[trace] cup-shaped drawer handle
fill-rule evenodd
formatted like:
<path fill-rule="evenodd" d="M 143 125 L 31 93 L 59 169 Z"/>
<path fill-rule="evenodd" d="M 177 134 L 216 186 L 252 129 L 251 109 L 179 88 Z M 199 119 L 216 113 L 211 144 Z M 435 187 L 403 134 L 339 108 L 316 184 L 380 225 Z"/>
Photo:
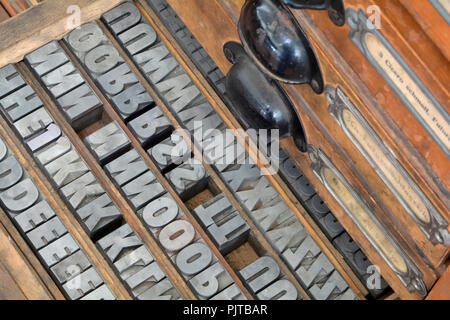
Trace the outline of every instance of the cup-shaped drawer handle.
<path fill-rule="evenodd" d="M 254 64 L 252 59 L 247 55 L 241 45 L 235 42 L 227 42 L 224 47 L 224 53 L 227 58 L 233 65 L 226 77 L 226 86 L 227 94 L 231 102 L 231 107 L 233 112 L 239 119 L 245 129 L 278 129 L 280 139 L 286 138 L 292 136 L 297 146 L 301 151 L 306 152 L 307 148 L 307 143 L 304 130 L 300 120 L 292 104 L 289 99 L 275 81 L 270 79 Z"/>

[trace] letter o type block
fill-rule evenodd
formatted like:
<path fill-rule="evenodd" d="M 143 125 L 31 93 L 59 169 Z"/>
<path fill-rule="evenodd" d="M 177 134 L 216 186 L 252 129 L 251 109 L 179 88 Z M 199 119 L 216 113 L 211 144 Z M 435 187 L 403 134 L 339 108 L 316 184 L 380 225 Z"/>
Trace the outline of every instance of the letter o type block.
<path fill-rule="evenodd" d="M 159 235 L 159 240 L 162 246 L 168 251 L 176 251 L 180 250 L 185 247 L 194 240 L 195 236 L 195 230 L 191 223 L 187 221 L 183 220 L 178 220 L 171 223 L 162 229 Z"/>

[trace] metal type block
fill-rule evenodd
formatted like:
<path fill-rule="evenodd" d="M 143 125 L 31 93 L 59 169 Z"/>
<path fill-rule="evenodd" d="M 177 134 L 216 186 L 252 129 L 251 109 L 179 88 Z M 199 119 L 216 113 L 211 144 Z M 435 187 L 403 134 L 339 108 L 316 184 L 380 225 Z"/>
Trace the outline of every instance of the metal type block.
<path fill-rule="evenodd" d="M 340 223 L 334 216 L 331 212 L 324 217 L 319 221 L 321 221 L 321 225 L 326 229 L 326 233 L 333 239 L 339 235 L 343 232 L 344 232 L 344 229 Z"/>
<path fill-rule="evenodd" d="M 298 300 L 299 296 L 298 292 L 294 285 L 289 280 L 285 279 L 280 279 L 275 282 L 261 291 L 257 295 L 258 300 Z"/>
<path fill-rule="evenodd" d="M 19 120 L 14 123 L 14 126 L 19 134 L 24 140 L 45 129 L 50 124 L 54 122 L 50 115 L 48 113 L 45 108 L 41 108 Z"/>
<path fill-rule="evenodd" d="M 103 108 L 103 104 L 87 83 L 85 83 L 57 99 L 58 105 L 64 113 L 68 121 L 75 130 L 78 131 L 83 129 L 95 122 L 101 119 Z"/>
<path fill-rule="evenodd" d="M 109 95 L 114 96 L 122 92 L 125 88 L 133 85 L 139 83 L 139 81 L 136 76 L 132 71 L 130 67 L 126 64 L 121 64 L 116 67 L 108 72 L 98 77 L 97 81 L 100 87 L 105 93 Z"/>
<path fill-rule="evenodd" d="M 66 63 L 57 69 L 49 73 L 41 78 L 44 84 L 51 93 L 56 99 L 67 93 L 85 82 L 84 80 L 72 63 Z"/>
<path fill-rule="evenodd" d="M 322 252 L 317 244 L 309 234 L 297 248 L 287 248 L 282 254 L 283 258 L 291 268 L 291 269 L 296 270 L 299 266 L 305 259 L 318 256 Z"/>
<path fill-rule="evenodd" d="M 212 263 L 213 259 L 213 254 L 211 250 L 207 245 L 200 241 L 197 241 L 180 251 L 175 258 L 176 265 L 183 275 L 187 276 L 191 276 L 195 275 L 204 270 Z"/>
<path fill-rule="evenodd" d="M 226 171 L 222 172 L 222 176 L 231 189 L 231 190 L 235 192 L 239 190 L 243 187 L 250 182 L 253 183 L 258 180 L 259 180 L 261 176 L 261 172 L 257 166 L 248 164 L 240 165 L 236 167 Z"/>
<path fill-rule="evenodd" d="M 189 281 L 197 295 L 203 299 L 208 299 L 229 286 L 234 283 L 232 278 L 218 261 L 200 273 L 196 275 L 192 278 Z"/>
<path fill-rule="evenodd" d="M 284 201 L 278 198 L 277 198 L 267 204 L 266 203 L 264 207 L 251 211 L 250 215 L 255 222 L 262 231 L 266 232 L 280 225 L 284 222 L 290 218 L 294 216 L 294 214 Z"/>
<path fill-rule="evenodd" d="M 344 292 L 348 287 L 348 285 L 345 281 L 336 270 L 332 274 L 326 281 L 325 283 L 319 286 L 318 284 L 313 285 L 309 290 L 313 298 L 317 300 L 325 300 L 330 299 L 332 295 L 338 295 Z"/>
<path fill-rule="evenodd" d="M 240 275 L 246 283 L 250 290 L 255 294 L 268 286 L 278 279 L 281 273 L 280 268 L 276 262 L 272 257 L 267 256 L 263 256 L 246 267 L 239 272 Z"/>
<path fill-rule="evenodd" d="M 102 195 L 105 191 L 96 178 L 92 173 L 93 172 L 88 172 L 65 186 L 60 190 L 66 199 L 70 204 L 74 210 L 82 207 L 100 195 Z"/>
<path fill-rule="evenodd" d="M 301 199 L 305 201 L 310 198 L 316 193 L 308 179 L 304 176 L 302 176 L 292 185 L 297 194 L 299 195 Z"/>
<path fill-rule="evenodd" d="M 35 111 L 43 106 L 42 102 L 35 92 L 30 86 L 27 85 L 11 93 L 0 100 L 0 109 L 3 113 L 11 126 L 17 121 Z"/>
<path fill-rule="evenodd" d="M 79 248 L 79 246 L 73 238 L 71 234 L 69 232 L 63 236 L 55 241 L 51 243 L 39 251 L 39 254 L 46 263 L 48 267 L 51 267 L 62 260 L 76 252 Z"/>
<path fill-rule="evenodd" d="M 83 61 L 82 57 L 88 52 L 101 44 L 101 43 L 109 41 L 106 36 L 100 28 L 95 22 L 89 22 L 91 23 L 86 23 L 70 32 L 65 38 L 66 41 L 77 56 Z"/>
<path fill-rule="evenodd" d="M 322 251 L 319 255 L 309 267 L 300 266 L 296 271 L 296 273 L 305 286 L 308 288 L 315 282 L 319 282 L 323 279 L 327 278 L 335 269 L 333 265 L 329 260 L 325 254 Z"/>
<path fill-rule="evenodd" d="M 157 84 L 167 77 L 170 73 L 177 69 L 177 67 L 179 71 L 179 65 L 175 58 L 170 54 L 170 52 L 164 44 L 160 44 L 142 52 L 135 55 L 132 58 L 139 67 L 149 81 L 153 84 Z M 156 88 L 161 92 L 165 92 L 166 91 L 161 91 L 162 87 Z M 191 83 L 188 80 L 187 84 Z M 183 89 L 184 87 L 178 88 Z"/>
<path fill-rule="evenodd" d="M 232 213 L 236 210 L 233 206 L 228 198 L 223 193 L 216 196 L 207 202 L 201 205 L 194 209 L 193 213 L 197 218 L 205 229 Z"/>
<path fill-rule="evenodd" d="M 280 167 L 280 168 L 282 172 L 289 181 L 291 183 L 295 182 L 295 181 L 303 175 L 295 165 L 292 161 L 292 160 L 288 158 L 283 163 Z"/>
<path fill-rule="evenodd" d="M 131 143 L 126 134 L 118 124 L 115 120 L 109 124 L 96 131 L 84 139 L 84 141 L 92 152 L 95 157 L 102 166 L 116 157 L 125 150 L 130 147 Z"/>
<path fill-rule="evenodd" d="M 204 96 L 202 96 L 200 91 L 192 82 L 192 81 L 183 69 L 182 74 L 176 76 L 172 78 L 166 79 L 156 84 L 156 87 L 159 92 L 164 93 L 163 95 L 165 99 L 169 104 L 173 111 L 177 114 L 194 106 L 196 101 L 201 100 L 198 102 L 203 103 L 205 100 Z M 198 99 L 199 96 L 202 99 Z"/>
<path fill-rule="evenodd" d="M 23 168 L 14 155 L 12 155 L 7 158 L 1 161 L 0 162 L 0 190 L 6 190 L 14 185 L 21 180 L 24 171 Z"/>
<path fill-rule="evenodd" d="M 329 209 L 322 199 L 318 194 L 315 194 L 307 203 L 309 208 L 314 215 L 319 219 L 327 215 L 330 211 Z"/>
<path fill-rule="evenodd" d="M 165 195 L 149 203 L 144 209 L 142 213 L 142 217 L 145 222 L 149 228 L 161 228 L 167 225 L 176 219 L 181 214 L 181 210 L 175 200 L 169 195 Z"/>
<path fill-rule="evenodd" d="M 166 278 L 160 282 L 156 284 L 140 295 L 138 297 L 139 300 L 180 300 L 181 298 L 180 294 L 170 281 L 170 280 Z"/>
<path fill-rule="evenodd" d="M 147 145 L 156 142 L 159 138 L 169 134 L 173 128 L 168 118 L 166 117 L 157 105 L 150 110 L 141 115 L 137 118 L 129 122 L 128 125 L 129 128 L 142 145 Z"/>
<path fill-rule="evenodd" d="M 139 210 L 153 200 L 163 195 L 166 191 L 164 188 L 151 171 L 148 171 L 143 174 L 122 187 L 123 192 L 129 201 L 135 211 Z"/>
<path fill-rule="evenodd" d="M 350 236 L 346 231 L 339 236 L 333 240 L 333 244 L 344 253 L 344 255 L 353 257 L 353 254 L 357 252 L 359 248 L 357 244 Z"/>
<path fill-rule="evenodd" d="M 203 165 L 194 159 L 191 159 L 169 172 L 166 176 L 175 188 L 177 192 L 183 200 L 188 199 L 204 189 L 206 187 L 207 179 L 207 174 L 206 170 Z"/>
<path fill-rule="evenodd" d="M 133 294 L 136 296 L 138 296 L 160 281 L 166 277 L 164 273 L 156 262 L 153 262 L 139 271 L 134 274 L 127 279 L 126 282 L 132 290 Z"/>
<path fill-rule="evenodd" d="M 178 113 L 178 116 L 188 131 L 194 133 L 194 139 L 197 141 L 202 141 L 210 138 L 214 135 L 215 131 L 223 131 L 226 127 L 224 123 L 220 117 L 215 111 L 209 103 L 206 102 L 201 104 L 182 111 Z"/>
<path fill-rule="evenodd" d="M 92 291 L 103 284 L 103 280 L 95 269 L 93 267 L 80 274 L 63 285 L 63 287 L 68 296 L 73 300 L 78 299 Z"/>
<path fill-rule="evenodd" d="M 211 298 L 210 300 L 224 300 L 228 301 L 233 300 L 247 300 L 247 299 L 236 284 L 232 284 L 232 285 L 225 289 L 221 292 Z"/>
<path fill-rule="evenodd" d="M 56 214 L 50 206 L 46 200 L 43 200 L 34 205 L 27 210 L 15 216 L 14 218 L 16 222 L 20 227 L 22 231 L 26 233 L 32 230 L 43 223 L 54 217 Z"/>
<path fill-rule="evenodd" d="M 71 151 L 64 154 L 46 165 L 45 164 L 45 168 L 49 176 L 53 181 L 58 188 L 62 188 L 80 177 L 88 173 L 89 169 L 84 161 L 81 157 L 76 150 L 72 149 Z"/>
<path fill-rule="evenodd" d="M 44 132 L 38 136 L 27 141 L 26 143 L 31 152 L 33 153 L 42 148 L 46 146 L 56 140 L 60 137 L 62 133 L 60 127 L 53 123 L 47 127 L 45 132 Z"/>
<path fill-rule="evenodd" d="M 180 136 L 173 133 L 170 137 L 161 142 L 154 146 L 148 151 L 149 155 L 153 158 L 156 163 L 161 171 L 163 171 L 173 165 L 178 165 L 188 160 L 191 156 L 191 150 L 185 140 Z"/>
<path fill-rule="evenodd" d="M 57 239 L 68 232 L 67 228 L 63 224 L 59 218 L 60 217 L 55 217 L 41 225 L 28 233 L 27 234 L 28 239 L 32 244 L 36 250 L 40 249 Z"/>
<path fill-rule="evenodd" d="M 93 301 L 104 300 L 117 300 L 117 299 L 106 284 L 104 284 L 99 287 L 83 297 L 79 300 L 89 300 Z"/>
<path fill-rule="evenodd" d="M 154 104 L 154 100 L 149 94 L 141 83 L 136 83 L 122 92 L 115 96 L 111 99 L 115 108 L 121 115 L 122 119 L 126 120 L 134 114 L 151 106 Z"/>
<path fill-rule="evenodd" d="M 123 59 L 120 55 L 116 48 L 108 41 L 108 44 L 103 44 L 95 48 L 88 52 L 85 56 L 84 63 L 88 70 L 96 74 L 103 74 L 109 71 L 121 63 L 123 63 Z"/>
<path fill-rule="evenodd" d="M 211 225 L 207 230 L 209 235 L 211 236 L 222 255 L 226 255 L 247 241 L 251 230 L 247 223 L 240 215 L 238 211 L 235 211 L 223 220 L 216 224 Z"/>
<path fill-rule="evenodd" d="M 14 213 L 18 213 L 23 211 L 29 208 L 37 202 L 39 198 L 40 193 L 36 186 L 30 178 L 27 178 L 16 184 L 0 194 L 0 200 L 3 204 L 6 209 Z"/>
<path fill-rule="evenodd" d="M 367 274 L 368 270 L 368 269 L 372 264 L 364 254 L 362 251 L 357 251 L 354 255 L 354 260 L 355 264 L 354 265 L 358 274 L 363 275 Z"/>
<path fill-rule="evenodd" d="M 147 23 L 141 23 L 124 32 L 118 37 L 130 55 L 132 56 L 141 52 L 151 47 L 155 43 L 157 39 L 157 35 L 154 29 Z"/>
<path fill-rule="evenodd" d="M 126 280 L 132 275 L 136 273 L 136 270 L 140 270 L 154 261 L 153 257 L 147 248 L 143 245 L 124 256 L 114 263 L 114 265 L 119 273 L 122 279 Z"/>
<path fill-rule="evenodd" d="M 106 165 L 105 169 L 109 174 L 117 186 L 121 187 L 134 179 L 139 176 L 143 173 L 149 170 L 149 168 L 145 161 L 134 148 L 123 155 L 114 160 Z"/>
<path fill-rule="evenodd" d="M 130 2 L 126 2 L 122 4 L 107 12 L 102 15 L 102 19 L 110 28 L 114 35 L 117 35 L 125 31 L 139 23 L 141 20 L 141 14 L 135 5 Z"/>
<path fill-rule="evenodd" d="M 39 77 L 41 77 L 46 74 L 54 70 L 68 62 L 69 60 L 67 56 L 60 46 L 57 41 L 53 41 L 49 43 L 30 53 L 25 56 L 24 60 L 29 64 Z"/>
<path fill-rule="evenodd" d="M 10 93 L 26 84 L 23 78 L 12 63 L 1 68 L 0 69 L 0 98 L 2 98 Z"/>
<path fill-rule="evenodd" d="M 334 298 L 334 300 L 359 300 L 359 299 L 355 292 L 350 289 L 347 289 L 344 293 Z"/>
<path fill-rule="evenodd" d="M 96 233 L 121 220 L 122 218 L 122 214 L 119 210 L 115 204 L 111 199 L 108 194 L 104 193 L 104 194 L 100 196 L 83 207 L 79 209 L 76 213 L 81 220 L 82 220 L 84 225 L 87 229 L 90 237 L 94 236 Z"/>
<path fill-rule="evenodd" d="M 291 218 L 275 228 L 267 232 L 266 235 L 267 238 L 271 244 L 279 254 L 283 253 L 287 248 L 295 248 L 299 246 L 302 242 L 308 235 L 307 230 L 301 225 L 296 216 L 292 216 Z"/>
<path fill-rule="evenodd" d="M 180 250 L 184 248 L 188 245 L 195 239 L 196 233 L 195 229 L 189 221 L 184 220 L 180 219 L 172 222 L 166 226 L 162 229 L 158 236 L 159 241 L 166 251 L 173 252 Z"/>
<path fill-rule="evenodd" d="M 98 241 L 97 243 L 100 247 L 106 254 L 113 264 L 118 258 L 121 258 L 121 254 L 126 250 L 130 251 L 142 245 L 141 239 L 137 236 L 132 228 L 129 224 L 125 224 L 119 228 Z"/>
<path fill-rule="evenodd" d="M 44 166 L 58 158 L 72 149 L 72 145 L 70 141 L 67 137 L 63 136 L 54 143 L 44 149 L 39 151 L 34 154 L 36 158 L 42 166 Z"/>
<path fill-rule="evenodd" d="M 92 266 L 91 262 L 89 260 L 86 255 L 82 250 L 78 250 L 78 251 L 58 263 L 51 268 L 53 274 L 61 285 L 65 283 Z"/>
<path fill-rule="evenodd" d="M 242 201 L 245 206 L 250 211 L 252 211 L 261 203 L 269 202 L 274 199 L 280 197 L 278 193 L 269 182 L 266 177 L 262 176 L 253 187 L 253 188 L 240 191 L 236 192 L 237 197 Z"/>

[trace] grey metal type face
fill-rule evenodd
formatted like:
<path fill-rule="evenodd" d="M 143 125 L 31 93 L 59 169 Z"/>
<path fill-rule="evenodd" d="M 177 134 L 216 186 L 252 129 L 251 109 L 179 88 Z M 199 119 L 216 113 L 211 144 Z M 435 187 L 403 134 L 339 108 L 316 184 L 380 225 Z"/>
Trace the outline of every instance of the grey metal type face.
<path fill-rule="evenodd" d="M 308 235 L 297 248 L 287 248 L 282 254 L 282 256 L 290 267 L 294 270 L 298 268 L 305 258 L 310 257 L 316 257 L 321 251 L 317 244 L 312 238 L 312 237 Z"/>
<path fill-rule="evenodd" d="M 159 198 L 153 201 L 146 206 L 143 211 L 142 216 L 144 221 L 149 228 L 161 228 L 167 225 L 178 217 L 181 211 L 178 205 L 174 199 L 171 196 L 167 195 Z"/>
<path fill-rule="evenodd" d="M 334 243 L 336 247 L 340 248 L 344 253 L 354 254 L 355 252 L 359 250 L 359 248 L 355 241 L 350 237 L 348 233 L 343 233 L 332 241 Z"/>
<path fill-rule="evenodd" d="M 278 193 L 269 182 L 266 177 L 262 176 L 253 187 L 253 188 L 240 191 L 236 192 L 237 197 L 239 198 L 250 211 L 254 210 L 258 204 L 268 202 L 280 196 Z"/>
<path fill-rule="evenodd" d="M 90 172 L 88 172 L 65 186 L 60 190 L 70 204 L 74 210 L 76 210 L 81 207 L 82 207 L 97 197 L 101 195 L 105 192 L 103 188 L 100 184 L 95 176 Z"/>
<path fill-rule="evenodd" d="M 316 260 L 310 265 L 308 269 L 302 266 L 299 267 L 296 272 L 299 277 L 305 285 L 306 287 L 310 287 L 314 280 L 315 280 L 319 277 L 325 277 L 335 270 L 334 266 L 332 264 L 325 255 L 321 252 Z"/>
<path fill-rule="evenodd" d="M 194 209 L 193 213 L 201 223 L 203 227 L 207 228 L 219 220 L 223 217 L 229 214 L 235 210 L 229 199 L 223 194 L 219 194 L 207 202 L 201 205 Z"/>
<path fill-rule="evenodd" d="M 56 141 L 52 144 L 34 154 L 35 157 L 39 162 L 42 166 L 44 166 L 58 158 L 62 155 L 68 152 L 72 149 L 72 145 L 70 141 L 67 137 L 63 136 Z"/>
<path fill-rule="evenodd" d="M 151 171 L 147 171 L 127 184 L 122 187 L 123 192 L 129 201 L 135 211 L 136 211 L 142 208 L 150 202 L 166 193 L 167 192 Z"/>
<path fill-rule="evenodd" d="M 83 222 L 88 231 L 90 236 L 92 236 L 97 232 L 106 227 L 122 219 L 122 214 L 119 210 L 115 204 L 111 199 L 108 194 L 105 193 L 78 210 L 76 213 Z"/>
<path fill-rule="evenodd" d="M 192 159 L 187 161 L 187 162 L 169 172 L 166 176 L 175 188 L 177 192 L 182 199 L 186 199 L 196 194 L 200 191 L 206 186 L 206 182 L 207 174 L 205 167 L 200 163 L 196 163 L 196 160 Z"/>
<path fill-rule="evenodd" d="M 131 143 L 124 131 L 122 129 L 116 121 L 114 121 L 96 131 L 84 139 L 85 143 L 94 155 L 99 163 L 103 166 L 105 164 L 125 150 L 130 147 Z"/>
<path fill-rule="evenodd" d="M 137 296 L 142 293 L 155 284 L 165 278 L 165 274 L 156 262 L 153 262 L 137 272 L 131 276 L 127 278 L 126 282 L 131 289 L 134 295 Z"/>
<path fill-rule="evenodd" d="M 46 200 L 42 200 L 25 211 L 15 216 L 14 218 L 16 222 L 20 227 L 22 231 L 26 233 L 52 218 L 57 214 L 54 211 L 50 206 Z"/>
<path fill-rule="evenodd" d="M 0 191 L 6 190 L 14 185 L 22 179 L 23 173 L 23 169 L 22 167 L 14 155 L 10 155 L 10 156 L 0 161 Z M 6 148 L 4 152 L 6 155 Z"/>
<path fill-rule="evenodd" d="M 275 228 L 267 232 L 266 236 L 269 241 L 279 254 L 285 251 L 285 249 L 290 248 L 297 247 L 304 240 L 308 233 L 295 216 L 293 216 Z"/>
<path fill-rule="evenodd" d="M 50 124 L 54 122 L 52 118 L 48 113 L 45 108 L 41 108 L 13 123 L 15 128 L 19 134 L 24 140 L 43 130 Z"/>
<path fill-rule="evenodd" d="M 266 232 L 281 224 L 293 216 L 295 215 L 283 200 L 279 199 L 275 199 L 264 206 L 258 209 L 254 210 L 249 213 L 252 218 L 263 232 Z"/>
<path fill-rule="evenodd" d="M 232 284 L 233 284 L 233 280 L 228 273 L 219 262 L 216 262 L 203 271 L 199 273 L 188 281 L 192 286 L 197 294 L 199 296 L 204 299 L 208 299 L 218 293 Z"/>
<path fill-rule="evenodd" d="M 49 90 L 53 97 L 58 98 L 79 86 L 85 82 L 81 75 L 72 63 L 67 63 L 63 65 L 44 76 L 40 78 L 44 84 Z"/>
<path fill-rule="evenodd" d="M 320 217 L 324 217 L 326 214 L 330 212 L 329 208 L 327 206 L 318 194 L 316 194 L 311 198 L 309 202 L 310 208 L 316 216 Z"/>
<path fill-rule="evenodd" d="M 72 150 L 62 155 L 46 165 L 45 164 L 45 168 L 51 178 L 55 184 L 58 188 L 62 188 L 77 179 L 89 172 L 89 169 L 84 161 L 81 157 L 76 150 L 72 149 Z"/>
<path fill-rule="evenodd" d="M 321 218 L 322 224 L 322 225 L 326 230 L 329 235 L 333 238 L 334 238 L 343 232 L 344 232 L 344 228 L 343 227 L 335 217 L 330 213 L 325 216 L 326 217 Z"/>
<path fill-rule="evenodd" d="M 193 276 L 207 268 L 213 260 L 213 254 L 210 248 L 204 244 L 200 242 L 196 242 L 186 247 L 178 253 L 175 259 L 177 266 L 182 273 L 187 276 Z"/>
<path fill-rule="evenodd" d="M 156 163 L 161 171 L 166 170 L 169 166 L 174 165 L 178 165 L 186 161 L 191 157 L 191 153 L 190 149 L 184 139 L 180 136 L 173 134 L 172 135 L 156 145 L 151 148 L 148 153 L 153 159 Z"/>
<path fill-rule="evenodd" d="M 60 46 L 57 41 L 53 41 L 26 55 L 24 59 L 27 63 L 31 66 L 38 76 L 43 76 L 48 73 L 69 62 L 69 60 L 67 56 Z"/>
<path fill-rule="evenodd" d="M 63 286 L 66 292 L 71 299 L 75 300 L 80 298 L 93 290 L 103 284 L 103 280 L 98 273 L 94 268 L 91 268 L 81 273 L 74 278 L 70 280 L 65 284 Z"/>
<path fill-rule="evenodd" d="M 83 297 L 79 300 L 90 300 L 94 301 L 103 300 L 117 300 L 117 299 L 106 284 L 102 285 Z"/>
<path fill-rule="evenodd" d="M 258 180 L 260 178 L 261 174 L 260 170 L 254 165 L 240 165 L 236 167 L 229 170 L 223 171 L 221 174 L 224 179 L 232 190 L 235 192 L 241 189 L 242 186 L 249 181 L 253 182 Z"/>
<path fill-rule="evenodd" d="M 0 100 L 0 109 L 5 116 L 11 126 L 15 122 L 24 117 L 35 111 L 43 106 L 42 102 L 33 89 L 28 85 L 26 85 L 9 94 Z"/>
<path fill-rule="evenodd" d="M 161 281 L 156 284 L 140 295 L 138 297 L 139 300 L 178 300 L 182 298 L 179 293 L 167 277 Z"/>
<path fill-rule="evenodd" d="M 136 249 L 121 258 L 114 263 L 114 265 L 120 274 L 122 279 L 126 280 L 130 275 L 134 274 L 134 269 L 136 268 L 140 269 L 148 265 L 154 261 L 153 257 L 147 248 L 143 245 Z"/>
<path fill-rule="evenodd" d="M 293 185 L 293 187 L 302 200 L 306 200 L 310 198 L 316 193 L 308 179 L 304 176 L 301 176 Z"/>
<path fill-rule="evenodd" d="M 92 265 L 88 258 L 82 250 L 78 250 L 78 251 L 61 261 L 52 267 L 51 270 L 53 274 L 61 284 L 63 284 L 72 279 L 79 274 L 91 267 Z"/>
<path fill-rule="evenodd" d="M 273 258 L 267 256 L 263 256 L 246 267 L 239 272 L 240 276 L 243 278 L 247 285 L 253 293 L 257 293 L 272 283 L 279 278 L 281 272 L 280 268 Z"/>
<path fill-rule="evenodd" d="M 101 249 L 105 253 L 112 263 L 116 261 L 125 250 L 131 250 L 136 248 L 142 245 L 141 239 L 136 235 L 134 231 L 129 224 L 125 224 L 98 241 L 97 243 Z"/>
<path fill-rule="evenodd" d="M 196 235 L 196 231 L 190 222 L 182 219 L 174 221 L 164 227 L 160 232 L 158 236 L 159 241 L 165 250 L 172 252 L 178 251 L 184 248 L 194 240 Z"/>
<path fill-rule="evenodd" d="M 126 153 L 109 163 L 105 166 L 105 170 L 109 173 L 116 185 L 120 187 L 128 183 L 150 169 L 138 152 L 134 148 Z"/>
<path fill-rule="evenodd" d="M 226 222 L 212 225 L 207 228 L 208 233 L 214 241 L 220 251 L 224 256 L 240 246 L 247 241 L 251 230 L 249 226 L 244 219 L 243 219 L 238 211 L 234 211 L 230 216 L 226 218 Z"/>
<path fill-rule="evenodd" d="M 169 119 L 165 116 L 161 109 L 157 105 L 151 109 L 128 123 L 128 126 L 131 131 L 140 142 L 141 144 L 145 145 L 151 143 L 161 136 L 167 135 L 171 132 L 173 128 L 171 123 Z"/>
<path fill-rule="evenodd" d="M 0 193 L 0 200 L 3 204 L 6 209 L 14 213 L 19 213 L 29 208 L 37 202 L 39 198 L 40 193 L 36 186 L 30 178 L 26 178 L 8 189 Z"/>
<path fill-rule="evenodd" d="M 54 265 L 72 254 L 78 250 L 79 248 L 78 244 L 75 241 L 69 232 L 62 237 L 51 243 L 39 251 L 39 254 L 46 263 L 48 267 L 52 267 Z"/>
<path fill-rule="evenodd" d="M 35 249 L 38 250 L 42 248 L 60 237 L 68 232 L 67 228 L 63 224 L 59 218 L 60 217 L 54 217 L 38 227 L 27 233 L 27 236 L 30 241 Z"/>
<path fill-rule="evenodd" d="M 14 65 L 10 64 L 0 68 L 0 99 L 17 89 L 25 85 L 25 82 L 23 78 L 17 70 Z"/>

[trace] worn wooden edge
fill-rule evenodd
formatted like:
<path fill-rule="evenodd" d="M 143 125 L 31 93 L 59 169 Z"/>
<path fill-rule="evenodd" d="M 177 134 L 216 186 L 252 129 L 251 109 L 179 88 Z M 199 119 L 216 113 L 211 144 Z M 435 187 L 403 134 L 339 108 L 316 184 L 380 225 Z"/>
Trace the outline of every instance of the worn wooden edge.
<path fill-rule="evenodd" d="M 42 194 L 47 200 L 55 212 L 73 236 L 90 260 L 92 264 L 97 270 L 105 282 L 119 299 L 131 299 L 131 297 L 125 288 L 120 282 L 112 270 L 107 265 L 106 261 L 84 231 L 81 225 L 67 207 L 35 161 L 29 154 L 25 147 L 3 117 L 0 117 L 0 133 L 20 163 L 22 165 Z M 27 74 L 23 72 L 24 79 L 33 87 Z M 23 71 L 24 66 L 17 65 L 18 71 Z M 42 99 L 42 93 L 37 90 L 37 94 Z"/>
<path fill-rule="evenodd" d="M 2 265 L 7 271 L 27 300 L 52 300 L 55 298 L 51 293 L 34 268 L 24 255 L 14 240 L 10 235 L 4 226 L 0 222 L 0 260 Z M 0 214 L 5 214 L 0 208 Z"/>
<path fill-rule="evenodd" d="M 25 55 L 53 40 L 60 39 L 68 32 L 76 28 L 72 14 L 77 11 L 68 11 L 69 7 L 73 9 L 77 6 L 80 11 L 80 24 L 85 23 L 98 18 L 101 14 L 113 8 L 126 0 L 46 0 L 13 18 L 7 20 L 0 24 L 0 67 L 21 61 Z"/>
<path fill-rule="evenodd" d="M 302 206 L 298 200 L 280 176 L 274 173 L 273 169 L 265 167 L 262 163 L 268 163 L 268 160 L 258 154 L 256 144 L 247 137 L 241 135 L 236 131 L 235 136 L 240 144 L 245 147 L 246 150 L 272 185 L 295 214 L 299 220 L 346 281 L 359 297 L 361 300 L 369 293 L 350 267 L 348 266 L 343 257 L 331 243 L 321 230 Z M 151 8 L 146 4 L 144 0 L 137 0 L 137 3 L 143 7 L 151 18 L 159 23 L 150 23 L 165 43 L 171 52 L 184 68 L 194 82 L 199 88 L 216 111 L 229 128 L 243 130 L 240 124 L 198 69 L 184 52 L 170 33 L 163 26 Z M 177 12 L 181 17 L 182 13 Z"/>
<path fill-rule="evenodd" d="M 32 72 L 22 61 L 22 73 L 36 92 L 43 102 L 48 112 L 53 118 L 64 133 L 71 142 L 75 149 L 85 162 L 87 166 L 122 213 L 125 221 L 129 224 L 138 235 L 149 250 L 154 258 L 180 293 L 186 299 L 194 299 L 195 297 L 184 281 L 175 269 L 169 259 L 159 247 L 156 242 L 149 234 L 144 226 L 124 197 L 120 193 L 119 191 L 106 174 L 103 169 L 75 131 L 67 121 L 46 90 L 41 85 Z M 115 274 L 115 272 L 108 260 L 107 264 Z M 123 286 L 123 281 L 117 280 Z M 116 273 L 115 275 L 119 280 L 120 278 Z"/>
<path fill-rule="evenodd" d="M 29 246 L 24 239 L 17 228 L 13 224 L 11 220 L 4 211 L 0 209 L 0 222 L 14 241 L 20 250 L 42 280 L 42 281 L 48 289 L 52 296 L 57 300 L 66 300 L 63 294 L 57 285 L 50 276 L 43 265 Z"/>
<path fill-rule="evenodd" d="M 428 296 L 427 296 L 426 300 L 450 300 L 450 265 L 448 265 L 447 265 L 446 269 L 442 276 L 441 277 L 430 291 Z M 450 264 L 450 260 L 449 263 Z"/>

